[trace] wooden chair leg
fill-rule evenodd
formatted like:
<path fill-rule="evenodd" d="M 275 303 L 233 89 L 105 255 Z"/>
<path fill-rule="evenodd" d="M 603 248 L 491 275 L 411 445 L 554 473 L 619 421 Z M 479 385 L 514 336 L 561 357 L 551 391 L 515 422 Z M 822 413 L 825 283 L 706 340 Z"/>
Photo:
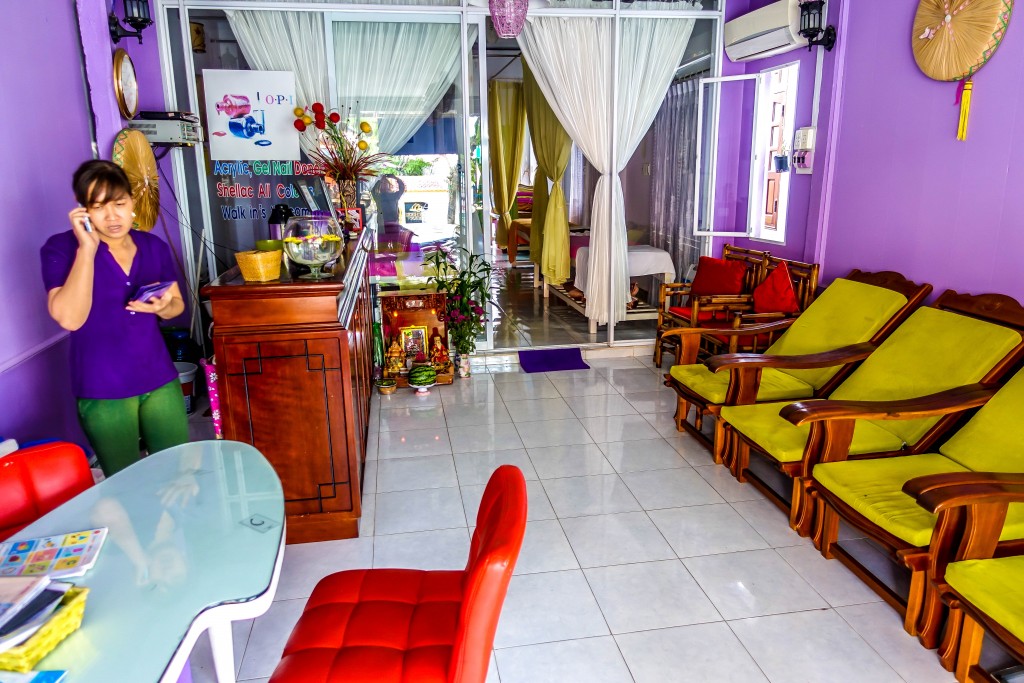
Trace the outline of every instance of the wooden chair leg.
<path fill-rule="evenodd" d="M 940 662 L 944 669 L 951 672 L 955 670 L 957 656 L 963 624 L 964 615 L 961 609 L 951 605 L 946 623 L 944 637 L 938 651 Z"/>
<path fill-rule="evenodd" d="M 704 411 L 697 407 L 695 411 L 695 416 L 694 425 L 695 429 L 699 432 L 703 430 L 703 425 Z"/>
<path fill-rule="evenodd" d="M 939 645 L 942 629 L 943 620 L 946 610 L 934 586 L 930 581 L 925 580 L 926 586 L 919 606 L 916 622 L 917 637 L 925 648 L 934 649 Z M 910 613 L 908 604 L 908 614 Z"/>
<path fill-rule="evenodd" d="M 837 541 L 839 522 L 839 517 L 834 508 L 825 501 L 819 499 L 816 512 L 816 526 L 812 540 L 815 546 L 826 559 L 834 559 L 833 546 Z"/>
<path fill-rule="evenodd" d="M 960 638 L 955 673 L 956 678 L 959 683 L 968 683 L 970 679 L 970 670 L 979 663 L 984 635 L 984 629 L 966 613 L 963 617 L 963 625 Z"/>
<path fill-rule="evenodd" d="M 921 616 L 926 592 L 927 576 L 925 571 L 911 568 L 911 578 L 904 620 L 904 629 L 909 635 L 916 636 L 919 632 L 918 620 Z"/>
<path fill-rule="evenodd" d="M 657 368 L 662 368 L 662 337 L 660 329 L 656 334 L 654 353 L 654 363 Z"/>
<path fill-rule="evenodd" d="M 809 481 L 801 477 L 796 477 L 793 481 L 792 498 L 790 512 L 790 526 L 802 537 L 808 537 L 814 529 L 816 501 Z"/>
<path fill-rule="evenodd" d="M 715 420 L 715 427 L 713 447 L 713 459 L 716 464 L 722 464 L 724 460 L 724 455 L 727 449 L 727 431 L 724 427 L 724 423 L 719 415 Z"/>
<path fill-rule="evenodd" d="M 733 461 L 731 465 L 732 475 L 741 483 L 746 482 L 746 470 L 749 464 L 750 456 L 750 445 L 738 437 L 733 437 L 733 445 L 732 449 L 733 457 Z"/>
<path fill-rule="evenodd" d="M 677 397 L 677 408 L 674 417 L 677 432 L 683 432 L 685 429 L 683 424 L 687 419 L 690 405 L 688 401 L 685 400 L 681 397 Z"/>

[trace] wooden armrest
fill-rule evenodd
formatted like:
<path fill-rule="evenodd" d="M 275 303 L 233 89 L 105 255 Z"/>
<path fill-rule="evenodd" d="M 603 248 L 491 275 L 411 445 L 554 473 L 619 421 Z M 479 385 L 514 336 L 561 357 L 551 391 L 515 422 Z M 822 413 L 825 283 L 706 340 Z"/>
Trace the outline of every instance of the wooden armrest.
<path fill-rule="evenodd" d="M 820 353 L 797 356 L 779 356 L 763 354 L 749 354 L 743 353 L 714 356 L 706 361 L 706 365 L 714 372 L 743 368 L 761 368 L 770 367 L 794 369 L 807 369 L 829 367 L 851 363 L 866 358 L 875 350 L 876 346 L 869 342 L 862 343 Z M 733 330 L 715 331 L 715 334 L 751 334 L 790 325 L 795 319 L 789 319 L 776 323 L 746 327 Z"/>
<path fill-rule="evenodd" d="M 1001 551 L 999 538 L 1003 529 L 1009 504 L 1024 502 L 1024 474 L 993 472 L 962 472 L 922 476 L 904 483 L 903 491 L 916 499 L 919 505 L 938 516 L 929 545 L 931 549 L 927 570 L 929 580 L 937 584 L 944 583 L 945 569 L 949 562 L 974 559 L 986 559 L 1001 555 L 1020 553 L 1020 542 L 1007 542 L 1008 547 Z"/>
<path fill-rule="evenodd" d="M 695 296 L 695 302 L 701 305 L 722 304 L 752 304 L 753 299 L 751 294 L 741 294 L 739 295 L 703 295 Z"/>
<path fill-rule="evenodd" d="M 1024 502 L 1024 473 L 986 472 L 956 472 L 921 476 L 906 482 L 902 488 L 903 492 L 915 498 L 919 504 L 933 514 L 937 514 L 943 510 L 966 505 L 995 502 L 1003 502 L 1003 497 L 1007 498 L 1006 502 Z"/>
<path fill-rule="evenodd" d="M 776 320 L 791 319 L 791 316 L 783 313 L 740 313 L 735 316 L 739 321 L 740 324 L 751 324 L 756 323 L 759 321 L 769 321 Z"/>
<path fill-rule="evenodd" d="M 996 389 L 982 384 L 972 384 L 921 397 L 891 401 L 841 401 L 827 400 L 808 402 L 799 402 L 788 405 L 780 411 L 780 416 L 797 426 L 822 421 L 849 419 L 892 420 L 904 420 L 935 416 L 958 412 L 983 405 L 996 393 Z"/>

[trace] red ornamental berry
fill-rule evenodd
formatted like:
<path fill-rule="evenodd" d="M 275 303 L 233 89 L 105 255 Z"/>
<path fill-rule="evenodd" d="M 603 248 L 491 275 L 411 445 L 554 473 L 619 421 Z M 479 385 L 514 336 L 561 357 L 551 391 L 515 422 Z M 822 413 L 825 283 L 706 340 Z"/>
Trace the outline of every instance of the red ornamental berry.
<path fill-rule="evenodd" d="M 326 120 L 325 116 L 322 114 L 315 114 L 314 120 L 318 128 L 322 128 Z"/>
<path fill-rule="evenodd" d="M 294 127 L 300 132 L 304 132 L 306 129 L 306 124 L 300 119 L 296 119 L 293 123 Z"/>
<path fill-rule="evenodd" d="M 331 122 L 336 124 L 340 122 L 341 118 L 339 113 L 335 112 L 333 112 L 329 115 L 329 119 Z"/>
<path fill-rule="evenodd" d="M 325 109 L 324 104 L 317 102 L 311 106 L 311 110 L 316 114 L 321 115 L 324 113 Z"/>
<path fill-rule="evenodd" d="M 322 119 L 315 121 L 314 124 L 317 129 L 324 130 L 326 126 L 324 121 L 325 120 Z"/>

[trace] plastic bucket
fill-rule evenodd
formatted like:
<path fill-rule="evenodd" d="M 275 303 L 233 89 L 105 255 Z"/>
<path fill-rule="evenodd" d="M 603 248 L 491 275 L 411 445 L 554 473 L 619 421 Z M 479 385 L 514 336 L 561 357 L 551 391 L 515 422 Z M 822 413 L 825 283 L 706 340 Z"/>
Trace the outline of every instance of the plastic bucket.
<path fill-rule="evenodd" d="M 187 362 L 175 362 L 174 364 L 181 384 L 185 402 L 186 412 L 190 415 L 193 411 L 193 400 L 195 395 L 194 384 L 195 379 L 198 369 L 198 365 Z"/>

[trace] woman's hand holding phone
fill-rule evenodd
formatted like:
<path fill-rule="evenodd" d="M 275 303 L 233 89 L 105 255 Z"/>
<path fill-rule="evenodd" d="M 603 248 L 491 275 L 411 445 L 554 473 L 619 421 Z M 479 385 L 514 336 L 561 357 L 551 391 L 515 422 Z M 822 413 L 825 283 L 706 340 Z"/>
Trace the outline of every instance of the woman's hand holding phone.
<path fill-rule="evenodd" d="M 176 283 L 168 287 L 162 292 L 157 295 L 151 295 L 129 301 L 125 308 L 130 311 L 160 315 L 173 301 L 176 295 L 177 290 Z"/>
<path fill-rule="evenodd" d="M 80 248 L 87 250 L 87 252 L 94 255 L 99 245 L 100 241 L 97 233 L 93 229 L 87 211 L 84 207 L 78 206 L 69 213 L 69 218 L 72 225 L 73 231 L 79 243 Z"/>

